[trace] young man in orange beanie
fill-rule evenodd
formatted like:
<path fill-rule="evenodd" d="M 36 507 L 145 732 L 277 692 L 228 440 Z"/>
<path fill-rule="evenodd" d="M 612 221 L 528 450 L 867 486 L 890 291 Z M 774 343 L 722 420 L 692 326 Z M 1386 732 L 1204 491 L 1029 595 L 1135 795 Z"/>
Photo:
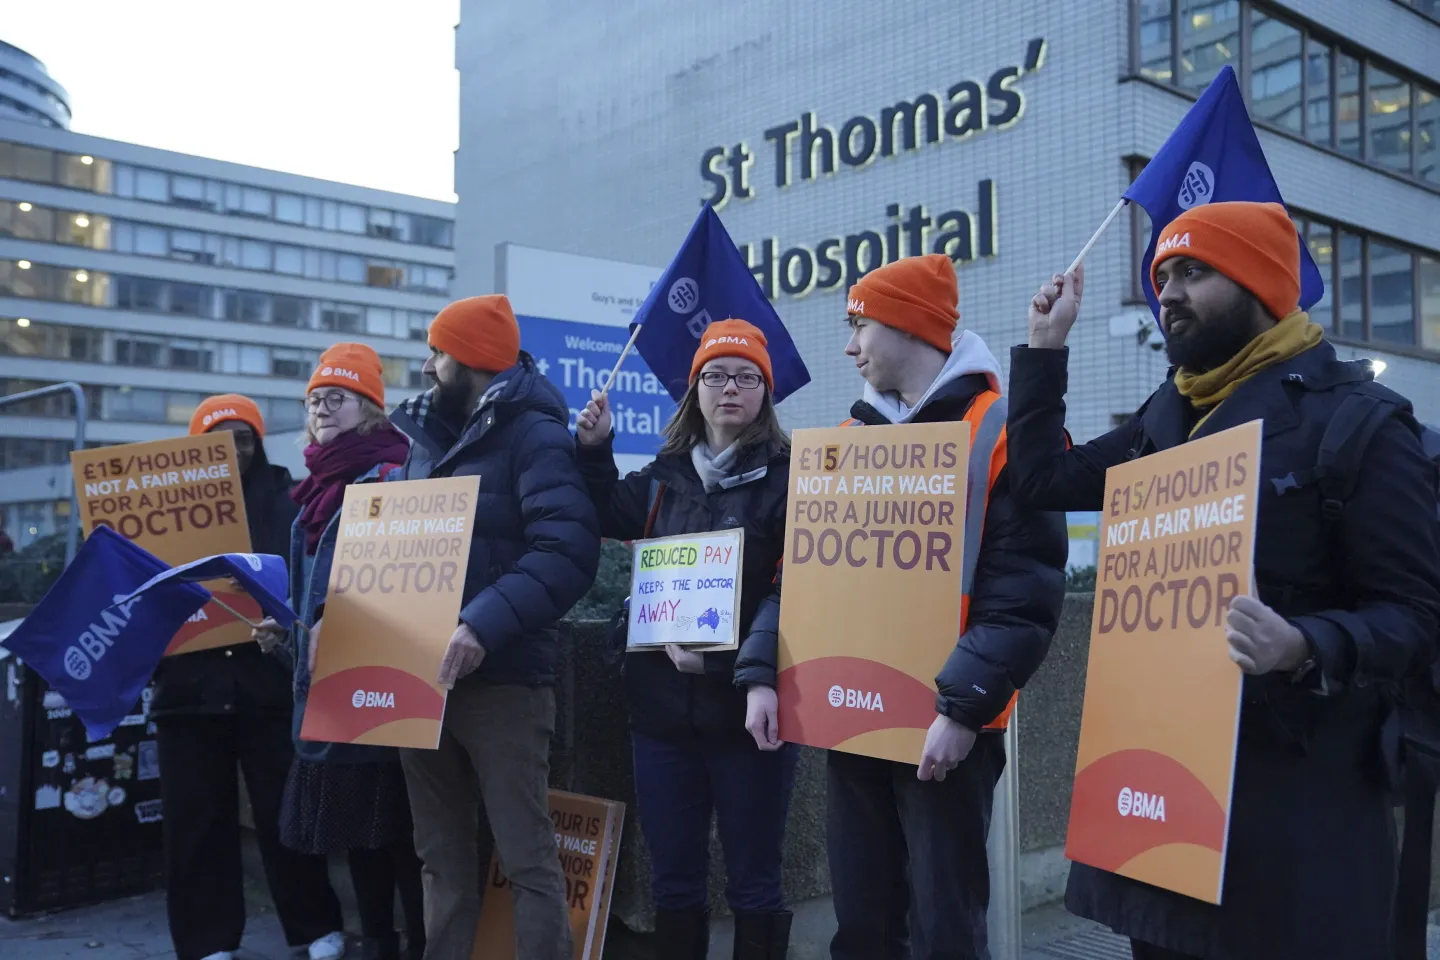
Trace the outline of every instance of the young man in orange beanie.
<path fill-rule="evenodd" d="M 831 943 L 831 960 L 987 958 L 988 869 L 986 843 L 994 789 L 1006 760 L 1002 734 L 1013 696 L 1044 659 L 1056 628 L 1063 596 L 1067 538 L 1062 517 L 1021 509 L 1012 496 L 1005 468 L 992 475 L 992 463 L 1003 463 L 1005 406 L 999 394 L 999 366 L 982 340 L 971 331 L 957 333 L 958 288 L 953 262 L 942 254 L 898 260 L 866 275 L 849 290 L 848 319 L 852 335 L 844 352 L 854 360 L 864 382 L 862 399 L 851 408 L 851 425 L 866 426 L 963 420 L 970 423 L 973 447 L 968 472 L 986 495 L 968 510 L 965 523 L 979 529 L 978 551 L 962 558 L 962 588 L 970 603 L 954 649 L 937 675 L 936 714 L 916 763 L 905 764 L 836 751 L 828 755 L 828 854 L 838 929 Z M 774 633 L 765 648 L 747 640 L 737 667 L 737 682 L 749 687 L 753 714 L 775 716 Z"/>
<path fill-rule="evenodd" d="M 565 883 L 548 809 L 548 749 L 554 726 L 558 642 L 556 624 L 593 583 L 599 559 L 598 521 L 575 460 L 567 402 L 519 347 L 519 329 L 507 298 L 498 295 L 474 297 L 447 305 L 429 327 L 430 357 L 423 368 L 436 386 L 396 409 L 391 421 L 413 440 L 402 479 L 479 475 L 480 490 L 460 618 L 438 672 L 438 682 L 450 688 L 439 749 L 401 751 L 416 827 L 416 847 L 425 865 L 427 957 L 469 958 L 480 907 L 477 806 L 482 806 L 514 894 L 516 956 L 538 960 L 571 960 L 572 951 Z"/>
<path fill-rule="evenodd" d="M 1222 905 L 1216 906 L 1078 863 L 1071 865 L 1067 907 L 1130 937 L 1136 960 L 1320 958 L 1388 960 L 1395 859 L 1391 806 L 1382 771 L 1381 727 L 1389 709 L 1381 690 L 1432 660 L 1440 622 L 1440 551 L 1435 536 L 1436 468 L 1424 458 L 1408 401 L 1374 383 L 1368 362 L 1342 362 L 1300 307 L 1300 240 L 1283 206 L 1223 201 L 1191 208 L 1162 230 L 1151 274 L 1173 371 L 1133 418 L 1109 433 L 1067 451 L 1064 429 L 1067 334 L 1079 315 L 1084 271 L 1051 278 L 1029 304 L 1029 343 L 1012 351 L 1009 466 L 1017 495 L 1033 507 L 1060 510 L 1100 510 L 1107 468 L 1255 420 L 1264 421 L 1255 543 L 1255 595 L 1236 597 L 1214 639 L 1224 639 L 1244 679 Z M 1353 472 L 1353 489 L 1342 493 L 1315 469 L 1328 423 L 1356 396 L 1380 412 L 1362 456 L 1341 447 L 1337 469 Z"/>

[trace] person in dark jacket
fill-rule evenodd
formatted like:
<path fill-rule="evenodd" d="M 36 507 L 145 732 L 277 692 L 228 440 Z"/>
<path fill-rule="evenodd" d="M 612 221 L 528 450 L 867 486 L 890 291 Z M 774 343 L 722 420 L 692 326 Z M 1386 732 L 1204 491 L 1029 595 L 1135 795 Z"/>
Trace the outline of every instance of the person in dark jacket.
<path fill-rule="evenodd" d="M 316 855 L 345 854 L 355 892 L 367 960 L 399 960 L 399 937 L 395 929 L 395 902 L 398 888 L 407 926 L 407 952 L 412 960 L 421 960 L 425 947 L 421 869 L 414 847 L 412 818 L 398 751 L 393 748 L 305 741 L 299 738 L 311 681 L 308 630 L 323 609 L 340 525 L 340 510 L 348 484 L 382 481 L 399 470 L 408 453 L 409 441 L 386 419 L 382 361 L 371 347 L 357 343 L 339 343 L 322 354 L 307 387 L 305 461 L 310 474 L 291 495 L 302 509 L 292 528 L 290 547 L 291 606 L 300 616 L 301 629 L 282 631 L 268 620 L 255 631 L 255 639 L 292 668 L 294 699 L 292 732 L 296 755 L 287 780 L 280 821 L 281 840 L 291 849 Z"/>
<path fill-rule="evenodd" d="M 865 426 L 966 420 L 972 425 L 971 481 L 990 484 L 983 510 L 967 509 L 966 525 L 980 523 L 978 554 L 965 558 L 961 587 L 969 599 L 969 613 L 952 652 L 937 676 L 936 714 L 917 766 L 837 751 L 828 753 L 828 851 L 838 929 L 830 945 L 833 960 L 986 958 L 989 881 L 986 843 L 995 786 L 1006 761 L 1001 733 L 1015 695 L 1040 665 L 1054 636 L 1063 599 L 1067 538 L 1062 516 L 1028 511 L 1013 498 L 1008 468 L 992 474 L 991 464 L 1003 462 L 1004 400 L 999 396 L 998 363 L 973 331 L 956 334 L 958 291 L 953 262 L 941 254 L 899 260 L 870 273 L 850 289 L 848 310 L 852 336 L 846 348 L 866 381 L 863 398 L 852 407 L 853 424 Z M 737 660 L 736 683 L 748 687 L 751 731 L 759 744 L 775 743 L 778 603 L 762 608 Z"/>
<path fill-rule="evenodd" d="M 438 313 L 428 332 L 432 353 L 424 368 L 436 386 L 393 412 L 392 421 L 414 441 L 401 478 L 480 477 L 460 619 L 439 669 L 438 683 L 450 687 L 438 750 L 401 750 L 416 826 L 416 846 L 424 864 L 428 957 L 469 958 L 479 913 L 478 806 L 481 801 L 514 897 L 516 956 L 536 960 L 569 960 L 573 953 L 566 890 L 548 806 L 548 749 L 554 726 L 558 634 L 556 624 L 592 585 L 599 561 L 598 523 L 575 458 L 565 399 L 519 348 L 519 329 L 507 298 L 496 295 L 459 300 Z"/>
<path fill-rule="evenodd" d="M 1036 509 L 1100 510 L 1106 468 L 1255 420 L 1264 421 L 1254 560 L 1255 595 L 1233 600 L 1224 630 L 1231 656 L 1245 675 L 1221 906 L 1216 906 L 1083 865 L 1071 865 L 1067 908 L 1130 937 L 1136 960 L 1311 960 L 1388 960 L 1395 867 L 1394 823 L 1381 760 L 1381 726 L 1387 711 L 1382 686 L 1431 661 L 1440 620 L 1440 562 L 1432 524 L 1416 520 L 1435 516 L 1435 468 L 1423 455 L 1407 402 L 1372 438 L 1352 497 L 1328 520 L 1313 473 L 1321 434 L 1343 397 L 1371 378 L 1368 364 L 1340 362 L 1320 329 L 1299 309 L 1300 259 L 1297 231 L 1281 205 L 1229 202 L 1197 206 L 1163 229 L 1151 273 L 1173 371 L 1133 418 L 1111 432 L 1067 451 L 1065 437 L 1066 337 L 1079 312 L 1084 271 L 1050 280 L 1030 303 L 1029 342 L 1012 353 L 1009 465 L 1017 496 Z"/>
<path fill-rule="evenodd" d="M 717 818 L 726 866 L 726 898 L 735 916 L 735 960 L 784 960 L 791 921 L 782 892 L 782 846 L 798 748 L 759 751 L 745 730 L 746 697 L 733 684 L 735 652 L 694 652 L 672 645 L 663 651 L 638 652 L 625 658 L 624 679 L 631 726 L 638 813 L 652 857 L 652 887 L 659 954 L 670 960 L 704 960 L 708 953 L 708 855 L 712 812 Z M 612 452 L 612 418 L 607 398 L 598 394 L 577 417 L 579 461 L 598 513 L 603 537 L 631 540 L 740 528 L 744 531 L 738 635 L 743 637 L 763 599 L 771 594 L 783 547 L 789 470 L 789 442 L 774 412 L 772 368 L 763 332 L 743 320 L 723 320 L 707 327 L 693 361 L 689 388 L 665 432 L 666 441 L 654 463 L 620 480 Z"/>
<path fill-rule="evenodd" d="M 288 944 L 311 946 L 313 960 L 333 960 L 344 951 L 342 910 L 329 882 L 325 858 L 293 852 L 280 842 L 278 821 L 283 791 L 293 755 L 290 734 L 291 697 L 289 679 L 283 667 L 251 643 L 166 657 L 156 670 L 152 712 L 156 720 L 161 775 L 168 917 L 177 960 L 226 960 L 239 948 L 245 922 L 238 798 L 237 767 L 243 772 L 265 874 Z M 268 463 L 263 442 L 264 422 L 257 405 L 246 397 L 231 394 L 208 398 L 197 407 L 190 424 L 191 435 L 223 430 L 233 432 L 253 552 L 285 556 L 296 507 L 290 497 L 292 481 L 287 469 Z"/>

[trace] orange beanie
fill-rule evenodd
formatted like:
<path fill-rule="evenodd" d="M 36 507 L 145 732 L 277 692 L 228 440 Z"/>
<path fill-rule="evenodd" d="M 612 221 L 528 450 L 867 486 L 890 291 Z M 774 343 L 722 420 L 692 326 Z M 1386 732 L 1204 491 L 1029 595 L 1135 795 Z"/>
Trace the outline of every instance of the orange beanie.
<path fill-rule="evenodd" d="M 468 368 L 489 372 L 498 372 L 508 369 L 517 362 L 520 346 L 520 336 L 517 322 L 507 297 L 503 295 L 483 295 L 456 301 L 444 308 L 430 324 L 428 341 L 431 346 L 446 353 Z"/>
<path fill-rule="evenodd" d="M 850 288 L 847 309 L 848 315 L 860 315 L 911 335 L 947 354 L 951 352 L 953 335 L 958 321 L 958 285 L 953 262 L 944 254 L 929 254 L 907 258 L 885 265 L 867 274 Z"/>
<path fill-rule="evenodd" d="M 1184 256 L 1204 262 L 1252 293 L 1278 321 L 1297 310 L 1300 291 L 1300 240 L 1295 226 L 1282 204 L 1233 201 L 1210 203 L 1194 207 L 1177 217 L 1161 231 L 1151 269 L 1151 279 L 1154 286 L 1159 265 L 1171 257 Z"/>
<path fill-rule="evenodd" d="M 714 359 L 722 357 L 740 358 L 754 363 L 759 369 L 768 387 L 773 391 L 774 386 L 771 360 L 767 348 L 767 339 L 760 329 L 746 321 L 738 319 L 728 319 L 711 323 L 705 330 L 692 362 L 689 380 L 693 383 L 705 364 Z"/>
<path fill-rule="evenodd" d="M 385 391 L 382 362 L 375 350 L 365 344 L 355 343 L 341 343 L 333 346 L 323 353 L 306 389 L 306 395 L 323 386 L 334 386 L 343 388 L 369 399 L 382 408 L 385 404 Z"/>
<path fill-rule="evenodd" d="M 189 435 L 199 435 L 209 431 L 219 424 L 228 421 L 238 421 L 249 425 L 258 437 L 263 437 L 265 432 L 263 418 L 258 406 L 253 400 L 238 394 L 227 394 L 208 397 L 198 405 L 192 416 L 189 427 Z"/>

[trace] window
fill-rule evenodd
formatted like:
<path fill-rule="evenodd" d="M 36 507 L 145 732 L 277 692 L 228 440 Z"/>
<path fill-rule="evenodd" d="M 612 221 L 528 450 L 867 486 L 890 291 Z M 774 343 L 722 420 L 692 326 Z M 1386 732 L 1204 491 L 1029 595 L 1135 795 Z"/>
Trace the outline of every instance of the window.
<path fill-rule="evenodd" d="M 1298 29 L 1252 9 L 1251 24 L 1250 108 L 1252 116 L 1298 134 L 1302 131 L 1301 90 L 1301 69 L 1302 35 Z"/>
<path fill-rule="evenodd" d="M 371 306 L 366 308 L 365 331 L 368 335 L 390 337 L 395 335 L 395 312 L 392 308 Z"/>
<path fill-rule="evenodd" d="M 273 299 L 273 324 L 294 327 L 309 327 L 312 308 L 311 301 L 301 298 L 288 296 L 276 295 Z"/>
<path fill-rule="evenodd" d="M 1336 148 L 1353 157 L 1361 157 L 1360 128 L 1360 62 L 1354 58 L 1337 52 L 1335 59 L 1336 113 Z"/>
<path fill-rule="evenodd" d="M 410 215 L 410 241 L 419 244 L 447 248 L 452 247 L 452 224 L 448 221 L 439 218 L 417 215 Z M 1168 72 L 1169 52 L 1168 0 L 1162 0 L 1167 9 L 1166 20 L 1166 35 L 1164 56 L 1166 67 L 1166 76 L 1155 78 L 1168 81 L 1170 77 Z M 1142 37 L 1142 51 L 1145 50 Z"/>
<path fill-rule="evenodd" d="M 1416 177 L 1429 182 L 1440 184 L 1440 92 L 1416 84 L 1415 90 L 1416 98 Z"/>
<path fill-rule="evenodd" d="M 337 255 L 336 260 L 337 267 L 336 276 L 339 281 L 359 284 L 366 282 L 366 264 L 359 256 L 345 255 Z"/>
<path fill-rule="evenodd" d="M 1364 322 L 1364 309 L 1365 287 L 1363 271 L 1363 239 L 1358 235 L 1342 230 L 1340 234 L 1339 285 L 1340 322 L 1339 333 L 1346 338 L 1363 340 L 1365 335 Z"/>
<path fill-rule="evenodd" d="M 1180 88 L 1199 94 L 1206 88 L 1225 64 L 1238 65 L 1239 47 L 1240 6 L 1237 0 L 1180 0 L 1180 58 L 1177 78 Z"/>
<path fill-rule="evenodd" d="M 1408 345 L 1415 344 L 1414 302 L 1414 277 L 1413 256 L 1406 249 L 1372 239 L 1368 243 L 1369 260 L 1371 340 Z"/>
<path fill-rule="evenodd" d="M 56 242 L 94 249 L 109 249 L 110 223 L 109 218 L 101 215 L 66 211 L 58 214 Z"/>
<path fill-rule="evenodd" d="M 55 163 L 54 154 L 47 149 L 0 141 L 0 176 L 43 183 L 51 183 L 54 179 Z"/>
<path fill-rule="evenodd" d="M 439 267 L 427 267 L 425 287 L 431 291 L 448 294 L 451 275 L 449 268 Z"/>
<path fill-rule="evenodd" d="M 202 394 L 188 393 L 176 393 L 172 392 L 166 394 L 166 405 L 165 422 L 175 424 L 188 424 L 196 408 L 203 399 Z"/>
<path fill-rule="evenodd" d="M 315 365 L 318 361 L 318 355 L 308 351 L 295 349 L 273 348 L 272 353 L 272 364 L 271 371 L 274 376 L 296 379 L 307 379 L 311 374 Z"/>
<path fill-rule="evenodd" d="M 364 322 L 361 309 L 358 305 L 326 302 L 321 306 L 320 321 L 321 328 L 330 331 L 348 333 L 364 333 Z"/>
<path fill-rule="evenodd" d="M 365 209 L 359 206 L 343 203 L 338 205 L 338 229 L 342 232 L 361 234 L 366 233 L 366 216 Z"/>
<path fill-rule="evenodd" d="M 428 329 L 431 318 L 428 314 L 417 311 L 410 311 L 408 318 L 408 339 L 424 342 L 428 340 Z M 1130 205 L 1135 209 L 1140 209 L 1135 205 Z"/>
<path fill-rule="evenodd" d="M 366 285 L 374 287 L 400 288 L 404 285 L 405 271 L 398 266 L 372 263 L 367 265 L 366 272 Z"/>
<path fill-rule="evenodd" d="M 265 414 L 267 426 L 274 431 L 293 430 L 302 428 L 305 423 L 305 409 L 302 403 L 296 400 L 284 399 L 273 399 L 268 402 L 268 408 Z"/>
<path fill-rule="evenodd" d="M 276 272 L 298 276 L 303 274 L 305 257 L 304 251 L 298 247 L 277 244 L 274 249 L 274 268 Z"/>
<path fill-rule="evenodd" d="M 304 200 L 304 222 L 307 227 L 320 228 L 322 224 L 321 215 L 321 202 L 318 198 L 306 197 Z"/>
<path fill-rule="evenodd" d="M 102 419 L 147 422 L 167 422 L 166 396 L 163 391 L 136 388 L 123 386 L 105 388 L 103 392 Z"/>
<path fill-rule="evenodd" d="M 161 257 L 169 256 L 169 244 L 166 230 L 160 227 L 144 224 L 135 224 L 134 229 L 134 252 L 138 254 Z"/>
<path fill-rule="evenodd" d="M 1334 262 L 1334 229 L 1328 225 L 1311 221 L 1307 224 L 1305 236 L 1312 257 L 1320 271 L 1325 285 L 1324 296 L 1308 310 L 1312 318 L 1329 332 L 1335 330 L 1335 313 L 1333 291 L 1335 285 Z"/>
<path fill-rule="evenodd" d="M 199 178 L 177 175 L 171 177 L 171 202 L 176 205 L 202 209 L 207 209 L 205 182 Z"/>
<path fill-rule="evenodd" d="M 164 291 L 164 285 L 161 281 L 148 278 L 120 276 L 116 282 L 116 306 L 123 309 L 153 312 L 161 311 L 161 302 Z"/>
<path fill-rule="evenodd" d="M 225 291 L 223 296 L 224 304 L 224 319 L 233 321 L 252 323 L 270 323 L 270 299 L 267 294 L 244 291 Z"/>
<path fill-rule="evenodd" d="M 220 344 L 219 359 L 219 373 L 238 373 L 256 375 L 269 375 L 270 361 L 268 351 L 266 347 L 229 343 Z"/>
<path fill-rule="evenodd" d="M 26 204 L 31 209 L 25 210 L 17 203 L 9 201 L 0 201 L 0 236 L 11 237 L 21 240 L 30 240 L 46 242 L 52 241 L 55 231 L 55 215 L 52 209 Z"/>
<path fill-rule="evenodd" d="M 170 341 L 170 365 L 172 369 L 202 372 L 211 372 L 214 364 L 214 355 L 208 344 L 195 340 L 177 340 Z M 195 404 L 191 404 L 192 411 Z"/>
<path fill-rule="evenodd" d="M 275 196 L 275 219 L 285 223 L 300 224 L 305 221 L 305 199 L 297 195 L 278 192 Z"/>
<path fill-rule="evenodd" d="M 270 218 L 272 211 L 271 205 L 272 199 L 270 192 L 262 189 L 244 186 L 241 190 L 241 199 L 238 211 L 231 211 L 258 218 Z"/>
<path fill-rule="evenodd" d="M 149 368 L 160 368 L 164 342 L 157 338 L 140 337 L 128 335 L 120 335 L 115 338 L 115 363 L 122 365 Z"/>
<path fill-rule="evenodd" d="M 240 266 L 246 269 L 270 271 L 272 264 L 272 252 L 270 244 L 264 242 L 246 239 L 240 241 Z"/>
<path fill-rule="evenodd" d="M 326 201 L 322 202 L 321 213 L 321 225 L 322 229 L 334 231 L 338 229 L 338 214 L 336 201 Z"/>
<path fill-rule="evenodd" d="M 58 162 L 57 181 L 60 185 L 93 192 L 109 192 L 111 187 L 112 173 L 112 165 L 109 161 L 97 158 L 63 153 L 58 153 L 56 157 Z"/>
<path fill-rule="evenodd" d="M 191 262 L 213 264 L 216 258 L 208 248 L 206 235 L 194 231 L 172 230 L 170 236 L 171 254 L 172 258 L 186 260 Z"/>
<path fill-rule="evenodd" d="M 407 358 L 382 357 L 383 382 L 388 386 L 402 387 L 408 385 L 408 362 Z"/>
<path fill-rule="evenodd" d="M 1421 346 L 1430 350 L 1440 351 L 1440 256 L 1426 256 L 1422 255 L 1417 257 L 1417 288 L 1420 300 L 1418 311 L 1421 323 Z"/>
<path fill-rule="evenodd" d="M 165 174 L 157 171 L 137 167 L 135 171 L 135 197 L 139 199 L 163 203 L 169 200 L 168 178 Z"/>
<path fill-rule="evenodd" d="M 370 208 L 367 226 L 367 235 L 388 239 L 398 239 L 394 223 L 394 216 L 391 211 L 374 208 Z"/>
<path fill-rule="evenodd" d="M 1331 77 L 1331 47 L 1312 38 L 1307 37 L 1305 42 L 1306 56 L 1306 135 L 1313 142 L 1327 146 L 1332 144 L 1330 83 Z"/>
<path fill-rule="evenodd" d="M 412 359 L 408 361 L 407 372 L 407 380 L 406 387 L 418 389 L 425 388 L 427 384 L 426 378 L 423 372 L 424 361 Z"/>
<path fill-rule="evenodd" d="M 211 316 L 210 305 L 211 292 L 209 288 L 193 284 L 179 283 L 169 283 L 169 313 L 194 317 L 207 317 Z"/>
<path fill-rule="evenodd" d="M 1367 71 L 1367 125 L 1369 146 L 1367 158 L 1388 168 L 1407 173 L 1411 172 L 1411 103 L 1409 82 L 1371 66 Z"/>
<path fill-rule="evenodd" d="M 115 195 L 132 199 L 135 195 L 135 171 L 133 167 L 117 164 L 114 169 L 115 182 L 114 187 Z"/>

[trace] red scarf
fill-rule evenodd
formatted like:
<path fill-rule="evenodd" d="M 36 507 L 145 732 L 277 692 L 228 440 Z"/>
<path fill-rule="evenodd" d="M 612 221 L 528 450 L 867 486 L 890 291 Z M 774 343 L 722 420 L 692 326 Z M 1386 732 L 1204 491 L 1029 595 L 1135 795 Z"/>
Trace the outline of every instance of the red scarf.
<path fill-rule="evenodd" d="M 306 555 L 313 555 L 324 531 L 343 503 L 344 489 L 356 479 L 378 465 L 399 465 L 407 458 L 409 447 L 408 439 L 388 422 L 369 433 L 362 435 L 353 430 L 342 434 L 326 445 L 312 444 L 305 449 L 304 456 L 310 475 L 293 489 L 292 498 L 301 508 L 298 521 L 307 535 Z"/>

